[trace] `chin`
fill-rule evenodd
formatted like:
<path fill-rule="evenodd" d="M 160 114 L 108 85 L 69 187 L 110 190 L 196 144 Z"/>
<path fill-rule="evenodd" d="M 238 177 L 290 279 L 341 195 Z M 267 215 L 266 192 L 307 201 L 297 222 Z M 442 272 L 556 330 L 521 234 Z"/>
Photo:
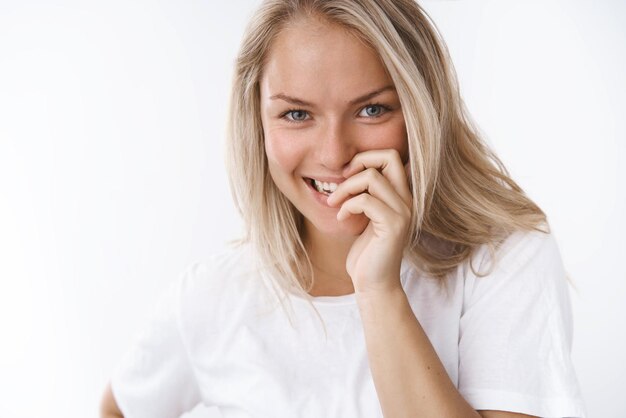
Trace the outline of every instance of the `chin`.
<path fill-rule="evenodd" d="M 361 214 L 359 215 L 353 215 L 343 221 L 331 220 L 322 224 L 313 223 L 320 232 L 326 235 L 335 236 L 338 238 L 355 238 L 362 234 L 369 223 L 369 219 L 365 215 Z"/>

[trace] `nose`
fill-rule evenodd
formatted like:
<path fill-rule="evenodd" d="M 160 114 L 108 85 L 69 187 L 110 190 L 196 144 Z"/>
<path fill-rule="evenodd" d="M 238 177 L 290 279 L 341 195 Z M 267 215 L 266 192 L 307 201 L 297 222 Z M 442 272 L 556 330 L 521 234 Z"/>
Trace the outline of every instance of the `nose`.
<path fill-rule="evenodd" d="M 348 128 L 344 126 L 340 120 L 329 120 L 323 126 L 317 148 L 318 160 L 321 164 L 330 171 L 338 173 L 343 170 L 357 152 L 356 143 Z"/>

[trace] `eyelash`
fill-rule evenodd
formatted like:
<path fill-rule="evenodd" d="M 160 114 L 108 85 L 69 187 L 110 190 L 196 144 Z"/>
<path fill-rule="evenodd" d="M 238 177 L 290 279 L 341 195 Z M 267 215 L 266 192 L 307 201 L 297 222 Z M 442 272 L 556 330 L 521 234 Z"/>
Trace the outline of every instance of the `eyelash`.
<path fill-rule="evenodd" d="M 360 112 L 365 109 L 369 107 L 380 107 L 383 111 L 381 114 L 367 117 L 369 119 L 374 119 L 382 116 L 386 113 L 392 109 L 390 107 L 380 103 L 370 103 L 361 108 Z M 290 119 L 286 116 L 294 112 L 302 112 L 308 114 L 308 112 L 304 110 L 296 108 L 294 108 L 286 111 L 280 115 L 280 118 L 283 119 L 289 123 L 302 123 L 307 120 L 296 120 Z"/>

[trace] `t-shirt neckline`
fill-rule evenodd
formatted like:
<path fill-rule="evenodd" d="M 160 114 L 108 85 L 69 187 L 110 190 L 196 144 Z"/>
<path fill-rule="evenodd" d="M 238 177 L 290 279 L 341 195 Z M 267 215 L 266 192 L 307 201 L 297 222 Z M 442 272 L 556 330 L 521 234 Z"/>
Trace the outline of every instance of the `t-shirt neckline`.
<path fill-rule="evenodd" d="M 311 302 L 316 306 L 333 306 L 356 305 L 356 297 L 354 292 L 349 294 L 337 296 L 314 296 L 310 297 Z M 410 267 L 410 263 L 405 259 L 403 259 L 401 265 L 401 271 L 400 276 L 402 287 L 407 288 L 405 286 L 408 275 L 407 273 Z M 295 293 L 291 293 L 292 296 L 299 300 L 305 301 L 305 298 Z"/>

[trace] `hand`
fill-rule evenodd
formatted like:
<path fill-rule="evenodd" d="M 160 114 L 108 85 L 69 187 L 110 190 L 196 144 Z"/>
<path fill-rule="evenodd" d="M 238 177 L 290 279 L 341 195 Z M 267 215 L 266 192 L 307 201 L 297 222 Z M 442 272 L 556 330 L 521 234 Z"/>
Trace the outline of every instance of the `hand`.
<path fill-rule="evenodd" d="M 360 293 L 395 290 L 401 288 L 400 269 L 403 253 L 407 240 L 411 217 L 411 208 L 412 196 L 410 191 L 406 172 L 398 152 L 393 149 L 367 151 L 356 155 L 342 174 L 347 178 L 328 198 L 327 203 L 332 206 L 342 205 L 337 214 L 337 221 L 343 221 L 350 216 L 363 213 L 369 220 L 367 227 L 351 246 L 346 262 L 346 269 L 352 280 L 356 292 Z"/>

